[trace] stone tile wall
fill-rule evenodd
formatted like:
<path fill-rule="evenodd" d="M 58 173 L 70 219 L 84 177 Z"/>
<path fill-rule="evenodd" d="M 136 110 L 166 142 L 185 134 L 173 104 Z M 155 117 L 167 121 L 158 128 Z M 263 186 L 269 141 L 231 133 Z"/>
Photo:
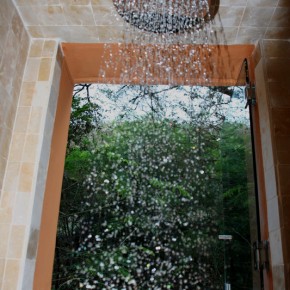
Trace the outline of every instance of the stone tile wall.
<path fill-rule="evenodd" d="M 3 181 L 7 160 L 16 110 L 18 102 L 22 78 L 29 46 L 29 38 L 16 9 L 14 7 L 11 0 L 2 0 L 0 7 L 0 105 L 0 185 L 0 197 L 3 190 Z M 4 213 L 0 208 L 0 221 L 2 220 L 2 216 L 5 215 L 9 220 L 9 212 Z"/>
<path fill-rule="evenodd" d="M 13 131 L 11 130 L 11 141 L 10 150 L 7 156 L 7 166 L 0 203 L 0 290 L 32 289 L 31 285 L 27 288 L 22 282 L 25 275 L 25 282 L 33 279 L 33 256 L 31 246 L 31 240 L 37 238 L 37 231 L 32 234 L 31 229 L 39 229 L 45 180 L 49 157 L 51 136 L 49 128 L 53 127 L 61 70 L 56 61 L 58 42 L 54 40 L 36 40 L 32 39 L 28 56 L 24 54 L 23 59 L 17 59 L 19 63 L 27 64 L 23 75 L 18 76 L 16 66 L 14 73 L 17 78 L 18 96 L 20 91 L 19 103 L 16 93 L 12 103 L 16 112 L 11 121 L 11 128 L 15 119 Z M 12 53 L 18 47 L 10 47 Z M 15 80 L 11 74 L 10 79 Z M 29 47 L 27 42 L 26 52 Z M 11 58 L 9 62 L 15 62 Z M 11 104 L 5 100 L 5 104 Z"/>
<path fill-rule="evenodd" d="M 264 40 L 260 42 L 261 52 L 261 59 L 255 70 L 257 86 L 257 94 L 260 117 L 263 159 L 265 179 L 268 220 L 269 238 L 271 254 L 271 261 L 273 276 L 274 289 L 290 289 L 290 252 L 289 248 L 290 242 L 290 181 L 290 107 L 290 40 Z"/>

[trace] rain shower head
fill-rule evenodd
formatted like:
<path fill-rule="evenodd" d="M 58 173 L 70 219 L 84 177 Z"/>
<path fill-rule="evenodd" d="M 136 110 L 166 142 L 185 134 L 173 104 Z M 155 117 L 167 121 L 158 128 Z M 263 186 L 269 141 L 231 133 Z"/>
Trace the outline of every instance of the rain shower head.
<path fill-rule="evenodd" d="M 175 33 L 188 31 L 203 26 L 204 24 L 212 19 L 212 13 L 210 13 L 216 9 L 212 9 L 211 0 L 151 0 L 153 1 L 145 0 L 113 0 L 113 2 L 119 15 L 127 22 L 137 28 L 144 31 L 158 33 Z"/>

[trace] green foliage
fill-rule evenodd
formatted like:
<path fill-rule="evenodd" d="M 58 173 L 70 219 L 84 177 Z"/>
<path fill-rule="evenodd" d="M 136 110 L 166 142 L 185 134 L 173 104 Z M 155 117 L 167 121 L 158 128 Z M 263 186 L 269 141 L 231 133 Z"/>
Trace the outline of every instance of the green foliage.
<path fill-rule="evenodd" d="M 240 266 L 232 265 L 232 275 L 233 289 L 251 289 L 250 248 L 244 241 L 250 241 L 249 230 L 247 171 L 246 125 L 224 122 L 221 127 L 211 127 L 200 121 L 207 117 L 207 112 L 200 113 L 200 120 L 194 119 L 187 123 L 177 122 L 150 114 L 140 119 L 102 124 L 97 122 L 98 107 L 90 102 L 83 103 L 80 99 L 74 97 L 71 124 L 65 168 L 56 252 L 53 284 L 56 290 L 68 290 L 84 288 L 95 289 L 222 289 L 223 277 L 223 258 L 224 244 L 216 239 L 219 233 L 233 234 L 234 238 L 231 249 L 233 258 L 238 261 Z"/>

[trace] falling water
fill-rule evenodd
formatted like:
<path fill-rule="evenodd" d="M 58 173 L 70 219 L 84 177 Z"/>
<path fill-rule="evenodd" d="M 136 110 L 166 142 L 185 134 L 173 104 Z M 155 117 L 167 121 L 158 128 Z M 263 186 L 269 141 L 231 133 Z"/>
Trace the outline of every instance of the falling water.
<path fill-rule="evenodd" d="M 212 27 L 212 18 L 215 11 L 209 4 L 207 0 L 166 0 L 162 1 L 158 0 L 151 1 L 137 0 L 113 0 L 116 10 L 116 16 L 121 17 L 128 23 L 124 25 L 123 38 L 123 42 L 119 44 L 118 59 L 119 64 L 116 64 L 116 58 L 105 57 L 101 72 L 101 76 L 106 78 L 106 70 L 122 70 L 120 83 L 125 83 L 134 84 L 138 83 L 144 85 L 161 83 L 174 84 L 177 79 L 179 83 L 188 84 L 194 79 L 196 83 L 208 83 L 209 77 L 209 68 L 211 52 L 211 45 L 214 41 L 214 35 Z M 111 55 L 116 52 L 111 51 L 111 44 L 106 45 L 106 55 Z"/>

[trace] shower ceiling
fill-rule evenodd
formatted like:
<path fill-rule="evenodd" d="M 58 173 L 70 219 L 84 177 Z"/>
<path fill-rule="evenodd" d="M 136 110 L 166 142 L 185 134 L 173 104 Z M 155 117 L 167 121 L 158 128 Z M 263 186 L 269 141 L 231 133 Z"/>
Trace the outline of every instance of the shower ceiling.
<path fill-rule="evenodd" d="M 97 43 L 98 42 L 116 42 L 123 41 L 122 31 L 124 31 L 123 26 L 128 24 L 120 17 L 115 18 L 116 12 L 112 0 L 52 0 L 48 1 L 22 0 L 14 0 L 15 3 L 26 27 L 31 36 L 37 38 L 58 38 L 65 42 Z M 220 0 L 218 4 L 219 8 L 213 22 L 213 26 L 217 36 L 217 40 L 219 44 L 244 44 L 255 43 L 258 39 L 263 38 L 274 39 L 272 38 L 290 39 L 290 2 L 286 0 Z"/>

